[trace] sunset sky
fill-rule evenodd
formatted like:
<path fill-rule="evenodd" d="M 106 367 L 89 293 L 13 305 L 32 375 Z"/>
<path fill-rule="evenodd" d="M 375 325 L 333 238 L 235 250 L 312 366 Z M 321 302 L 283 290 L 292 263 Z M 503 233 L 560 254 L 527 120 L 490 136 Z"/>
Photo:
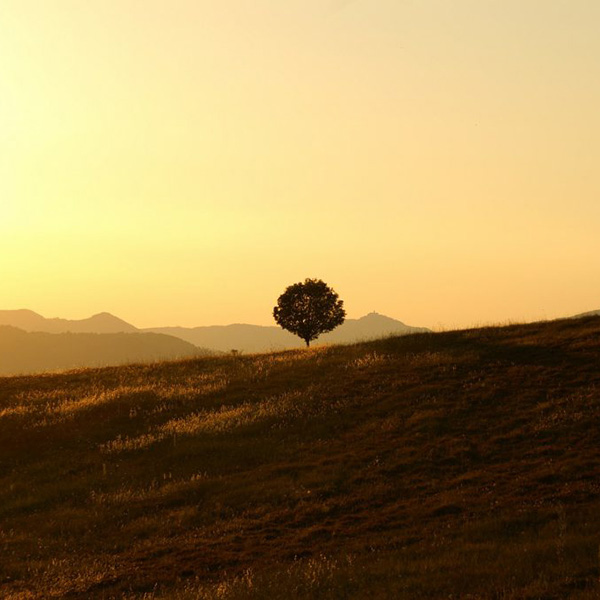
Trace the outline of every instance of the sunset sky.
<path fill-rule="evenodd" d="M 138 326 L 223 324 L 237 322 L 272 324 L 271 308 L 286 286 L 310 276 L 324 279 L 342 296 L 350 318 L 375 310 L 413 325 L 449 327 L 563 316 L 600 308 L 600 6 L 599 0 L 4 0 L 0 1 L 0 309 L 30 308 L 48 317 L 82 318 L 101 311 L 111 312 Z"/>

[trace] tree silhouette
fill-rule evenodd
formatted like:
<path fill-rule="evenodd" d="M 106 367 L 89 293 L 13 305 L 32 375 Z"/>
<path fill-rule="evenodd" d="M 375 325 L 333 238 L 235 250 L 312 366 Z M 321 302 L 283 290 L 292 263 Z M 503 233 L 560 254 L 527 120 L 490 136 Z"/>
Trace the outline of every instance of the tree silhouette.
<path fill-rule="evenodd" d="M 331 331 L 343 323 L 346 315 L 343 304 L 337 293 L 321 280 L 307 278 L 304 282 L 300 282 L 289 286 L 279 298 L 273 310 L 274 319 L 282 328 L 300 337 L 309 346 L 311 341 L 317 338 L 321 334 Z"/>

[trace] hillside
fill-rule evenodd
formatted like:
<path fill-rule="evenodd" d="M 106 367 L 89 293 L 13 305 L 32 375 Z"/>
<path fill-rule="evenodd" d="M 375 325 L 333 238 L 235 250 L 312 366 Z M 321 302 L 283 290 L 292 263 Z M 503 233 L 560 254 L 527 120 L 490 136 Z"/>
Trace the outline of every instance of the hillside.
<path fill-rule="evenodd" d="M 190 328 L 178 327 L 164 327 L 147 329 L 146 331 L 171 335 L 199 346 L 227 352 L 233 349 L 245 352 L 264 352 L 304 347 L 304 342 L 294 335 L 276 326 L 262 326 L 243 324 L 234 324 L 225 326 L 211 326 Z M 409 326 L 400 321 L 376 313 L 372 313 L 359 319 L 348 319 L 334 331 L 320 336 L 316 343 L 321 344 L 334 344 L 351 343 L 393 335 L 404 335 L 430 331 L 425 328 Z"/>
<path fill-rule="evenodd" d="M 211 352 L 196 347 L 175 337 L 159 334 L 143 333 L 91 334 L 75 333 L 52 334 L 48 333 L 31 333 L 12 327 L 0 326 L 0 375 L 22 374 L 78 368 L 165 360 L 206 355 Z"/>
<path fill-rule="evenodd" d="M 600 317 L 507 327 L 398 337 L 351 346 L 318 348 L 265 355 L 205 358 L 148 366 L 131 366 L 0 380 L 0 598 L 270 599 L 407 598 L 595 598 L 599 597 L 600 485 Z"/>

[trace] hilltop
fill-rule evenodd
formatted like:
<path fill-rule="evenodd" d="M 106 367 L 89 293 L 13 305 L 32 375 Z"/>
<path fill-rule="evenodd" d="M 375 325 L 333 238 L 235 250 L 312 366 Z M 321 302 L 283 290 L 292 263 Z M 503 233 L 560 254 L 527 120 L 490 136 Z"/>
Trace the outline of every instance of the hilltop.
<path fill-rule="evenodd" d="M 598 598 L 600 522 L 600 318 L 593 318 L 390 338 L 374 342 L 250 356 L 203 358 L 176 362 L 79 371 L 63 374 L 0 379 L 0 594 L 1 598 L 270 598 Z"/>

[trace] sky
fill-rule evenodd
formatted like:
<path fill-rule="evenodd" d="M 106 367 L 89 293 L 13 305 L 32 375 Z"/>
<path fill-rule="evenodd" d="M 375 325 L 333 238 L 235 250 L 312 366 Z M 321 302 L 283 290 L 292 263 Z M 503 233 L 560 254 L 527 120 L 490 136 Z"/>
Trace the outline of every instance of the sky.
<path fill-rule="evenodd" d="M 106 310 L 140 327 L 240 323 L 272 324 L 272 309 L 285 287 L 307 277 L 322 278 L 339 293 L 352 319 L 374 310 L 413 325 L 443 328 L 555 318 L 600 308 L 600 2 L 594 0 L 297 0 L 1 0 L 0 13 L 0 309 L 30 308 L 48 317 L 81 318 Z"/>

